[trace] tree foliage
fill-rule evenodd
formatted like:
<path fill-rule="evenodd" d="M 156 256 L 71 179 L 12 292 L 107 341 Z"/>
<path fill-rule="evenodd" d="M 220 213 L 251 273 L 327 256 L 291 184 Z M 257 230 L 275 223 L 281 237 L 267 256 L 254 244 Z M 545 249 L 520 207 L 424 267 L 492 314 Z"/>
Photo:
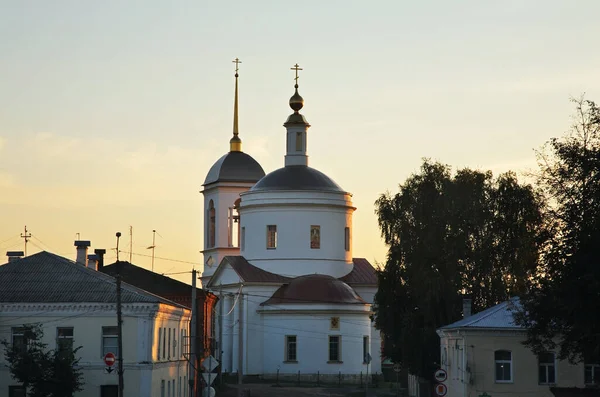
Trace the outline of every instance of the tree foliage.
<path fill-rule="evenodd" d="M 550 140 L 538 153 L 539 174 L 538 183 L 548 198 L 552 235 L 548 248 L 543 254 L 544 272 L 531 281 L 530 292 L 521 297 L 522 311 L 516 315 L 517 322 L 528 328 L 527 344 L 537 353 L 558 349 L 560 358 L 576 362 L 583 360 L 600 363 L 600 320 L 597 315 L 600 311 L 600 110 L 595 103 L 582 98 L 574 101 L 576 109 L 573 126 L 563 137 Z"/>
<path fill-rule="evenodd" d="M 472 299 L 474 311 L 484 309 L 524 290 L 527 279 L 537 272 L 539 252 L 544 238 L 540 231 L 543 223 L 543 205 L 540 197 L 531 186 L 519 184 L 514 173 L 505 173 L 494 179 L 492 173 L 462 168 L 453 175 L 449 166 L 425 160 L 419 173 L 411 175 L 400 187 L 400 192 L 394 195 L 384 194 L 376 201 L 376 212 L 382 235 L 388 247 L 387 262 L 379 274 L 379 288 L 375 298 L 375 324 L 385 334 L 384 354 L 395 361 L 404 363 L 412 373 L 431 378 L 439 355 L 439 339 L 435 329 L 461 319 L 462 314 L 462 297 L 466 295 Z"/>
<path fill-rule="evenodd" d="M 28 397 L 72 397 L 76 391 L 81 391 L 84 383 L 82 369 L 77 366 L 79 359 L 75 356 L 80 347 L 73 349 L 62 349 L 48 350 L 47 344 L 43 343 L 43 330 L 40 324 L 26 325 L 22 326 L 23 338 L 23 343 L 10 343 L 4 340 L 0 342 L 3 346 L 10 373 L 15 380 L 22 383 L 26 390 Z"/>

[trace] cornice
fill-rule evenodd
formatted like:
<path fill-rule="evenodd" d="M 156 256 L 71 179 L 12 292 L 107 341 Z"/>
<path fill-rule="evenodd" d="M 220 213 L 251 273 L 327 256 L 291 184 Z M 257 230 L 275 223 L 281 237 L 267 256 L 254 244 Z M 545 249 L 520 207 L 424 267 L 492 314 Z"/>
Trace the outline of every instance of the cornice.
<path fill-rule="evenodd" d="M 116 312 L 116 304 L 112 303 L 0 303 L 0 314 L 4 315 L 16 313 L 35 313 L 42 314 L 57 312 L 66 313 L 72 313 L 79 312 L 83 314 L 88 313 L 94 315 L 105 313 L 112 313 Z M 159 309 L 159 303 L 136 303 L 132 304 L 123 304 L 122 307 L 124 314 L 141 314 L 154 315 Z"/>

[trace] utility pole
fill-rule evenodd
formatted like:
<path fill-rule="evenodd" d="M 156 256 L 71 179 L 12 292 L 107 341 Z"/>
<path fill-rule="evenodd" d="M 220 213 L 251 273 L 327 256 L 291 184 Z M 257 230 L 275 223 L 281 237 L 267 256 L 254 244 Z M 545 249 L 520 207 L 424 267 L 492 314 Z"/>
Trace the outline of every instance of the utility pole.
<path fill-rule="evenodd" d="M 117 300 L 117 317 L 118 354 L 117 358 L 118 364 L 118 397 L 124 397 L 123 363 L 122 322 L 121 292 L 121 263 L 119 260 L 119 238 L 121 237 L 121 233 L 117 231 L 116 235 L 117 239 L 117 250 L 116 248 L 117 256 L 117 271 L 116 278 Z"/>
<path fill-rule="evenodd" d="M 222 356 L 223 352 L 223 337 L 224 307 L 223 294 L 222 290 L 222 286 L 220 286 L 219 295 L 219 337 L 218 342 L 219 352 L 218 356 L 219 366 L 219 385 L 222 385 L 222 370 L 223 360 Z"/>
<path fill-rule="evenodd" d="M 24 228 L 24 233 L 21 233 L 20 237 L 24 239 L 24 256 L 27 256 L 27 244 L 29 240 L 32 236 L 30 232 L 29 234 L 26 225 Z"/>
<path fill-rule="evenodd" d="M 242 397 L 243 391 L 241 386 L 243 382 L 243 365 L 244 361 L 243 336 L 243 321 L 242 323 L 244 308 L 244 301 L 241 287 L 240 289 L 238 301 L 239 310 L 238 323 L 239 327 L 238 336 L 239 345 L 238 352 L 238 384 L 239 386 L 238 391 L 238 395 Z"/>
<path fill-rule="evenodd" d="M 129 263 L 132 263 L 132 244 L 133 228 L 134 227 L 130 226 L 129 231 L 130 236 L 129 253 Z"/>
<path fill-rule="evenodd" d="M 152 245 L 146 248 L 148 249 L 152 249 L 152 262 L 151 269 L 153 272 L 154 266 L 155 248 L 156 247 L 155 242 L 155 240 L 156 230 L 153 230 L 153 234 Z"/>
<path fill-rule="evenodd" d="M 196 271 L 194 268 L 192 271 L 192 307 L 191 328 L 190 332 L 191 344 L 189 368 L 189 383 L 190 397 L 195 397 L 195 379 L 196 379 L 198 364 L 197 366 L 196 356 L 197 334 L 197 307 L 196 303 L 197 299 L 196 294 Z"/>

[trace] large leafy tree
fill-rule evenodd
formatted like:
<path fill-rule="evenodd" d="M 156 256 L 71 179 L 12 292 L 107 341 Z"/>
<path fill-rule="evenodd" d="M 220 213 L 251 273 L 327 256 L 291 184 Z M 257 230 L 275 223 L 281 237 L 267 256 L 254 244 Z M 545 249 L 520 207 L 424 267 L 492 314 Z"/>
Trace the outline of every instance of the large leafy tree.
<path fill-rule="evenodd" d="M 401 186 L 396 195 L 384 194 L 376 201 L 376 212 L 382 235 L 389 249 L 385 266 L 379 273 L 379 288 L 375 298 L 375 323 L 385 336 L 384 354 L 395 361 L 404 363 L 412 373 L 431 378 L 439 355 L 439 340 L 435 329 L 460 319 L 462 315 L 462 296 L 472 297 L 475 312 L 488 307 L 524 290 L 527 279 L 537 271 L 539 252 L 543 238 L 540 232 L 543 221 L 543 204 L 540 197 L 531 186 L 520 184 L 513 173 L 505 173 L 494 179 L 492 173 L 462 168 L 453 175 L 449 166 L 425 160 L 419 173 L 411 175 Z"/>
<path fill-rule="evenodd" d="M 25 387 L 28 397 L 72 397 L 76 391 L 81 391 L 84 383 L 82 369 L 77 366 L 79 360 L 75 355 L 80 348 L 61 348 L 54 350 L 49 350 L 47 345 L 43 341 L 43 328 L 38 324 L 24 325 L 21 330 L 23 336 L 18 343 L 0 342 L 3 346 L 5 355 L 11 375 Z"/>
<path fill-rule="evenodd" d="M 550 203 L 550 217 L 553 234 L 551 242 L 543 257 L 544 271 L 531 281 L 530 292 L 521 297 L 522 311 L 515 315 L 517 322 L 528 328 L 526 344 L 537 353 L 550 350 L 558 350 L 560 358 L 576 362 L 581 361 L 600 362 L 600 300 L 600 110 L 594 102 L 582 99 L 573 100 L 576 108 L 573 127 L 563 137 L 550 140 L 538 153 L 539 172 L 538 181 Z"/>

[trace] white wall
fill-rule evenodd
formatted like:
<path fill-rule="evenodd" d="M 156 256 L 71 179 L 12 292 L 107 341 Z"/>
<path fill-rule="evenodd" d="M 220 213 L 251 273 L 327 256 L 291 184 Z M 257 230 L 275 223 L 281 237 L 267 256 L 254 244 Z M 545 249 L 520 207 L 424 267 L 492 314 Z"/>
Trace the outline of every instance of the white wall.
<path fill-rule="evenodd" d="M 355 209 L 352 205 L 349 194 L 328 192 L 250 192 L 243 193 L 240 211 L 241 217 L 241 226 L 245 228 L 245 239 L 244 248 L 241 254 L 254 265 L 268 271 L 288 276 L 297 276 L 316 273 L 330 275 L 337 278 L 342 277 L 352 271 L 352 249 L 345 250 L 345 227 L 352 228 L 352 214 Z M 277 249 L 267 249 L 267 225 L 277 225 Z M 311 225 L 320 225 L 320 249 L 312 249 L 310 243 Z"/>
<path fill-rule="evenodd" d="M 7 305 L 3 305 L 0 315 L 0 339 L 11 340 L 11 328 L 36 322 L 43 324 L 44 334 L 44 342 L 48 344 L 48 349 L 56 349 L 56 339 L 57 327 L 73 327 L 74 347 L 82 346 L 77 355 L 83 368 L 85 386 L 83 391 L 76 394 L 76 397 L 91 396 L 95 397 L 100 396 L 100 385 L 115 385 L 119 382 L 115 370 L 110 375 L 104 372 L 105 365 L 103 361 L 102 344 L 102 326 L 117 326 L 116 315 L 113 305 L 87 304 L 79 310 L 74 305 L 54 304 L 47 304 L 40 310 L 29 311 L 27 305 L 22 304 L 12 310 Z M 174 377 L 187 372 L 187 364 L 183 358 L 175 357 L 157 365 L 153 365 L 157 352 L 158 326 L 186 327 L 189 322 L 189 310 L 161 304 L 135 304 L 125 306 L 123 320 L 123 353 L 125 377 L 125 390 L 127 395 L 135 395 L 160 396 L 160 388 L 155 388 L 157 379 Z M 8 395 L 8 385 L 17 385 L 6 368 L 4 355 L 0 351 L 0 395 Z"/>

